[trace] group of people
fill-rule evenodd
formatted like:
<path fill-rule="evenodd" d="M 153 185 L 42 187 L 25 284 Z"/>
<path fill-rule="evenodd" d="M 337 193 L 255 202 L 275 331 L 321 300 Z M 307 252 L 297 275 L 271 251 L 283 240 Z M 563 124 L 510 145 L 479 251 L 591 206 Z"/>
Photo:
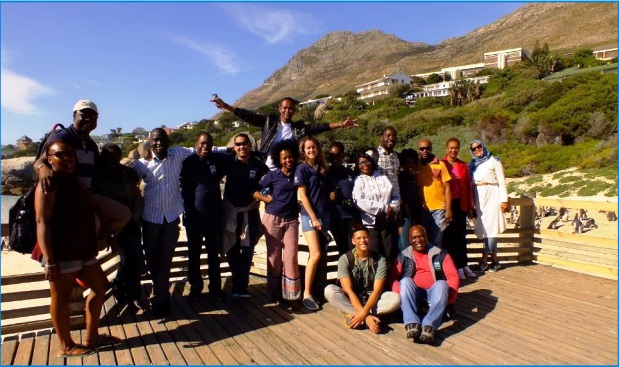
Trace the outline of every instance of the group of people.
<path fill-rule="evenodd" d="M 477 218 L 476 232 L 486 243 L 480 270 L 496 271 L 500 266 L 496 257 L 496 236 L 505 228 L 501 212 L 509 209 L 501 163 L 477 140 L 469 145 L 474 160 L 468 165 L 458 159 L 460 144 L 456 138 L 447 140 L 447 154 L 440 160 L 432 154 L 432 142 L 421 138 L 417 148 L 396 153 L 397 131 L 390 126 L 382 133 L 380 146 L 355 155 L 355 171 L 344 166 L 345 151 L 343 143 L 333 141 L 326 154 L 315 135 L 327 130 L 358 127 L 357 120 L 348 118 L 340 123 L 312 124 L 292 120 L 298 103 L 288 96 L 279 102 L 278 114 L 264 115 L 229 105 L 215 95 L 211 102 L 263 130 L 259 146 L 254 147 L 248 134 L 235 134 L 231 147 L 214 147 L 210 133 L 200 133 L 193 148 L 171 147 L 168 135 L 162 127 L 152 130 L 149 136 L 150 152 L 128 167 L 120 164 L 121 152 L 115 144 L 106 144 L 100 152 L 89 133 L 97 127 L 98 107 L 91 101 L 79 100 L 73 108 L 73 124 L 50 138 L 42 155 L 33 166 L 39 177 L 35 200 L 38 243 L 35 250 L 50 283 L 52 319 L 60 340 L 60 357 L 84 356 L 99 347 L 119 342 L 116 337 L 98 334 L 98 323 L 104 296 L 110 285 L 96 258 L 97 251 L 115 243 L 121 252 L 121 268 L 112 285 L 115 297 L 137 311 L 145 307 L 141 297 L 140 278 L 147 270 L 153 282 L 151 309 L 153 317 L 164 318 L 170 313 L 169 277 L 182 219 L 187 232 L 189 301 L 198 301 L 202 296 L 204 284 L 200 268 L 200 256 L 204 244 L 208 258 L 209 295 L 221 300 L 229 296 L 221 289 L 220 256 L 225 256 L 232 272 L 230 298 L 248 298 L 249 273 L 255 246 L 263 234 L 267 245 L 267 290 L 270 298 L 286 307 L 318 311 L 322 302 L 329 301 L 345 313 L 347 325 L 354 329 L 365 325 L 375 332 L 380 332 L 380 315 L 402 308 L 407 336 L 418 342 L 431 342 L 447 305 L 455 303 L 460 279 L 476 276 L 466 264 L 466 216 Z M 86 337 L 81 345 L 73 342 L 69 330 L 68 298 L 76 279 L 91 290 L 86 302 Z M 327 285 L 326 257 L 327 245 L 334 239 L 340 254 L 337 285 Z M 302 282 L 298 259 L 299 224 L 310 252 Z M 429 310 L 421 321 L 417 300 L 426 299 Z M 260 219 L 260 202 L 265 203 L 264 214 Z M 220 185 L 223 179 L 225 184 L 222 196 Z M 143 194 L 137 189 L 141 181 Z"/>

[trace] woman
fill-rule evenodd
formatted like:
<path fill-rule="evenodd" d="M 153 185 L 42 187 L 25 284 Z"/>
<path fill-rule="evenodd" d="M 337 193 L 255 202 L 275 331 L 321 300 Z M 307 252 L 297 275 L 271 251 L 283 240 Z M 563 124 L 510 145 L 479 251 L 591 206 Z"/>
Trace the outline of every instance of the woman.
<path fill-rule="evenodd" d="M 312 136 L 306 136 L 299 141 L 299 157 L 300 163 L 296 169 L 294 182 L 298 189 L 298 195 L 301 202 L 301 227 L 309 248 L 309 257 L 307 261 L 305 272 L 305 288 L 303 294 L 303 304 L 308 310 L 317 311 L 319 307 L 312 295 L 312 291 L 318 295 L 323 295 L 326 281 L 326 265 L 324 260 L 326 256 L 326 248 L 328 244 L 327 233 L 329 227 L 330 217 L 327 209 L 326 162 L 322 149 L 317 139 Z M 319 279 L 315 280 L 318 272 Z M 317 270 L 320 264 L 322 269 Z"/>
<path fill-rule="evenodd" d="M 473 208 L 472 188 L 467 164 L 458 158 L 460 147 L 460 142 L 457 138 L 453 137 L 446 140 L 446 155 L 441 159 L 445 164 L 452 178 L 449 182 L 452 196 L 452 221 L 449 226 L 445 229 L 442 242 L 444 249 L 446 249 L 454 261 L 460 279 L 465 280 L 467 276 L 471 278 L 476 278 L 475 273 L 468 267 L 468 260 L 466 234 L 466 226 L 467 216 L 471 217 Z"/>
<path fill-rule="evenodd" d="M 142 245 L 140 222 L 144 203 L 137 185 L 140 180 L 136 172 L 131 168 L 121 164 L 122 151 L 118 145 L 109 142 L 102 147 L 100 163 L 95 172 L 92 185 L 92 191 L 115 200 L 127 206 L 132 210 L 133 216 L 116 237 L 119 248 L 121 263 L 116 277 L 112 283 L 112 292 L 118 302 L 122 304 L 126 304 L 132 313 L 141 313 L 144 308 L 141 296 L 141 276 L 145 271 L 145 262 Z"/>
<path fill-rule="evenodd" d="M 297 189 L 294 183 L 294 174 L 298 158 L 298 152 L 297 143 L 292 140 L 284 140 L 275 144 L 271 152 L 271 160 L 277 168 L 263 176 L 259 183 L 263 189 L 256 197 L 267 204 L 262 221 L 265 236 L 268 256 L 267 265 L 267 292 L 271 299 L 278 301 L 284 300 L 284 304 L 289 302 L 294 310 L 300 309 L 301 283 L 299 268 L 298 264 L 299 212 L 297 197 Z"/>
<path fill-rule="evenodd" d="M 46 193 L 37 187 L 35 195 L 35 205 L 38 243 L 44 258 L 45 277 L 50 283 L 50 293 L 51 297 L 50 314 L 59 339 L 61 348 L 58 352 L 58 357 L 64 358 L 73 357 L 81 357 L 93 353 L 96 347 L 118 343 L 119 339 L 105 334 L 99 334 L 98 329 L 100 315 L 106 292 L 109 288 L 109 283 L 96 258 L 97 250 L 95 218 L 88 194 L 82 187 L 73 174 L 76 167 L 76 153 L 72 148 L 59 139 L 50 143 L 46 151 L 47 161 L 57 177 L 55 189 Z M 77 277 L 91 290 L 86 300 L 85 306 L 86 316 L 86 333 L 83 337 L 84 344 L 76 344 L 71 337 L 70 328 L 69 301 Z"/>
<path fill-rule="evenodd" d="M 498 234 L 503 232 L 506 228 L 504 213 L 509 212 L 509 201 L 502 162 L 491 154 L 480 140 L 475 140 L 469 145 L 473 160 L 468 164 L 472 180 L 474 199 L 474 205 L 476 212 L 475 232 L 478 238 L 483 238 L 484 244 L 482 259 L 479 265 L 479 271 L 497 272 L 501 266 L 498 261 L 497 252 Z M 492 264 L 488 265 L 487 260 L 490 253 L 492 258 Z"/>
<path fill-rule="evenodd" d="M 345 155 L 344 146 L 341 142 L 336 141 L 331 144 L 328 155 L 331 163 L 327 176 L 327 180 L 329 184 L 329 196 L 330 228 L 337 246 L 340 256 L 353 248 L 350 240 L 352 236 L 351 228 L 353 224 L 361 224 L 360 216 L 352 198 L 352 193 L 354 185 L 355 173 L 350 169 L 343 165 Z"/>
<path fill-rule="evenodd" d="M 399 232 L 398 251 L 404 250 L 410 246 L 408 235 L 410 227 L 417 224 L 421 225 L 423 220 L 422 218 L 423 209 L 417 181 L 416 177 L 418 172 L 418 164 L 419 158 L 417 152 L 413 149 L 404 149 L 400 154 L 401 169 L 398 175 L 398 179 L 401 201 L 401 208 L 400 212 L 401 222 L 399 225 Z"/>
<path fill-rule="evenodd" d="M 393 245 L 392 234 L 388 229 L 394 227 L 387 222 L 394 222 L 400 207 L 400 199 L 397 188 L 392 185 L 388 177 L 380 170 L 376 169 L 376 163 L 379 153 L 373 149 L 359 155 L 356 162 L 359 173 L 355 181 L 353 192 L 353 198 L 360 211 L 362 222 L 369 229 L 370 239 L 370 250 L 377 252 L 386 257 L 388 262 L 393 260 L 398 254 L 397 247 Z"/>

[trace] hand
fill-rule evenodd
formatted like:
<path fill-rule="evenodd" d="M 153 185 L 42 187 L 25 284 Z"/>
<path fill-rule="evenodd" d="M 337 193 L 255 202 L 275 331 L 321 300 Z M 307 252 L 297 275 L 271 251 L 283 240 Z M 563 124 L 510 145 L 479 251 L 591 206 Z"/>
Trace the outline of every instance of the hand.
<path fill-rule="evenodd" d="M 344 121 L 342 126 L 347 128 L 354 127 L 358 127 L 358 119 L 350 119 L 349 115 L 345 121 Z"/>
<path fill-rule="evenodd" d="M 41 188 L 42 192 L 46 194 L 50 191 L 51 191 L 52 184 L 54 177 L 54 171 L 46 165 L 42 165 L 38 170 L 38 174 L 39 180 L 41 184 Z"/>
<path fill-rule="evenodd" d="M 453 215 L 451 210 L 446 210 L 445 215 L 445 219 L 447 223 L 450 223 L 453 219 Z"/>
<path fill-rule="evenodd" d="M 56 266 L 50 267 L 45 266 L 45 279 L 49 281 L 50 282 L 56 282 L 58 279 L 58 275 L 60 274 L 58 265 L 54 265 Z"/>
<path fill-rule="evenodd" d="M 380 333 L 381 329 L 380 324 L 380 319 L 377 317 L 372 315 L 368 315 L 365 319 L 365 321 L 369 329 L 373 332 L 377 334 Z"/>
<path fill-rule="evenodd" d="M 351 319 L 349 324 L 349 328 L 354 329 L 358 328 L 363 325 L 366 319 L 366 315 L 364 314 L 353 314 L 355 315 L 351 315 Z"/>
<path fill-rule="evenodd" d="M 501 203 L 501 209 L 503 213 L 508 213 L 510 210 L 510 206 L 509 202 L 505 202 Z"/>
<path fill-rule="evenodd" d="M 388 206 L 386 212 L 386 214 L 387 218 L 391 218 L 395 213 L 394 209 L 390 206 Z"/>
<path fill-rule="evenodd" d="M 330 193 L 330 197 L 329 195 L 331 201 L 336 201 L 338 195 L 336 191 L 334 191 Z"/>
<path fill-rule="evenodd" d="M 312 227 L 316 230 L 318 231 L 322 231 L 322 222 L 317 219 L 312 219 L 311 222 Z"/>
<path fill-rule="evenodd" d="M 266 196 L 266 198 L 265 203 L 270 204 L 273 200 L 272 196 L 270 194 Z"/>
<path fill-rule="evenodd" d="M 224 102 L 224 101 L 215 94 L 211 100 L 210 101 L 215 103 L 217 107 L 221 109 L 222 108 L 226 108 L 224 107 L 228 105 Z"/>

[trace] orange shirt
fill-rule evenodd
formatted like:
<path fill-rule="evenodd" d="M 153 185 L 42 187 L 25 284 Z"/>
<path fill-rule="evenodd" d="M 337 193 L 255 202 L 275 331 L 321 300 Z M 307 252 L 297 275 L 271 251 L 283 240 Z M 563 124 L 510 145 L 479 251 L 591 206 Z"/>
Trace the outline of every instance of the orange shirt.
<path fill-rule="evenodd" d="M 436 158 L 428 165 L 419 164 L 418 169 L 417 180 L 420 192 L 423 196 L 423 201 L 429 210 L 442 210 L 446 209 L 445 187 L 451 179 L 451 176 L 444 162 L 440 161 Z"/>

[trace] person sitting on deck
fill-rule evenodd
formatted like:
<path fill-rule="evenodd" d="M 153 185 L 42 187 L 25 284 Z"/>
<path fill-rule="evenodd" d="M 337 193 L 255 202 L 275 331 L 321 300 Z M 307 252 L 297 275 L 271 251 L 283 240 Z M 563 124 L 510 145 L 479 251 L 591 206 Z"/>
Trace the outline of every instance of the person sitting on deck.
<path fill-rule="evenodd" d="M 413 339 L 414 342 L 433 344 L 435 331 L 440 325 L 448 304 L 453 304 L 456 300 L 460 281 L 457 270 L 451 258 L 447 252 L 435 246 L 428 246 L 429 241 L 424 227 L 420 225 L 413 225 L 409 231 L 409 241 L 411 246 L 401 251 L 391 267 L 389 283 L 393 292 L 399 293 L 401 297 L 401 305 L 407 338 Z M 420 314 L 417 302 L 425 298 L 429 304 L 429 309 L 423 320 L 420 320 Z"/>
<path fill-rule="evenodd" d="M 106 293 L 110 286 L 106 276 L 96 258 L 97 250 L 95 215 L 86 190 L 82 187 L 75 174 L 77 163 L 76 152 L 70 145 L 61 140 L 56 140 L 49 143 L 46 149 L 47 162 L 55 173 L 54 188 L 46 194 L 41 188 L 42 182 L 38 182 L 35 192 L 35 205 L 38 247 L 44 258 L 45 279 L 49 281 L 51 298 L 50 313 L 60 346 L 57 357 L 64 358 L 85 356 L 93 353 L 95 348 L 118 343 L 119 339 L 109 335 L 99 333 L 99 320 Z M 83 336 L 83 344 L 76 344 L 71 335 L 69 308 L 70 297 L 77 277 L 91 290 L 85 301 L 86 332 Z"/>
<path fill-rule="evenodd" d="M 369 231 L 363 224 L 353 224 L 352 229 L 352 241 L 354 248 L 340 257 L 338 263 L 338 272 L 337 276 L 341 286 L 331 284 L 325 288 L 324 295 L 328 302 L 341 311 L 345 313 L 345 321 L 348 328 L 356 329 L 366 324 L 373 333 L 379 333 L 381 329 L 379 316 L 395 311 L 400 305 L 400 296 L 394 292 L 383 292 L 387 277 L 387 263 L 385 257 L 369 249 Z"/>

